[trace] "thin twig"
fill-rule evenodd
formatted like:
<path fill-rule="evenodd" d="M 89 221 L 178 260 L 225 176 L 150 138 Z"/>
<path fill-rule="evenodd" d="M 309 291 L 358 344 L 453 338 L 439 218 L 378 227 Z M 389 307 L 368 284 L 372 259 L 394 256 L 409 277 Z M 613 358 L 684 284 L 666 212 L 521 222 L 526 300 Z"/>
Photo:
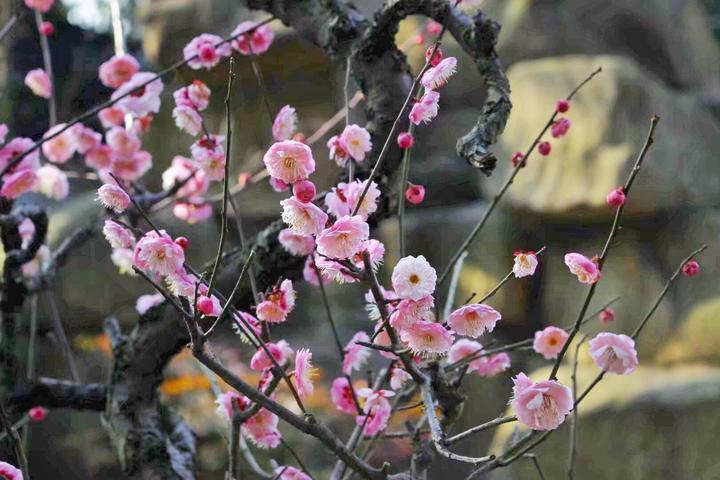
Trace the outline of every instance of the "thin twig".
<path fill-rule="evenodd" d="M 598 282 L 594 282 L 589 288 L 583 304 L 567 340 L 564 344 L 554 364 L 549 377 L 552 380 L 556 380 L 558 371 L 561 363 L 572 341 L 578 332 L 583 318 L 592 299 Z M 650 147 L 654 141 L 654 132 L 659 121 L 659 117 L 656 114 L 651 117 L 650 125 L 645 142 L 628 177 L 623 187 L 623 191 L 627 197 L 633 184 L 635 179 L 639 172 L 645 157 Z M 618 207 L 609 233 L 604 248 L 597 261 L 598 268 L 601 272 L 613 241 L 621 227 L 620 223 L 626 202 Z"/>
<path fill-rule="evenodd" d="M 227 230 L 227 213 L 229 180 L 229 170 L 232 134 L 230 106 L 232 87 L 234 79 L 234 74 L 233 69 L 234 63 L 234 59 L 231 55 L 229 62 L 227 92 L 225 100 L 226 116 L 226 127 L 227 131 L 223 186 L 223 200 L 221 214 L 221 225 L 220 238 L 218 244 L 218 249 L 209 282 L 209 291 L 212 292 L 215 283 L 218 270 L 223 251 Z"/>
<path fill-rule="evenodd" d="M 51 87 L 50 92 L 50 97 L 47 99 L 48 103 L 50 128 L 57 124 L 56 96 L 56 88 L 54 75 L 53 73 L 52 58 L 49 45 L 48 37 L 41 33 L 43 20 L 42 13 L 38 10 L 34 10 L 34 16 L 38 35 L 39 35 L 42 53 L 44 69 L 50 80 Z"/>
<path fill-rule="evenodd" d="M 77 383 L 80 383 L 80 378 L 73 354 L 61 320 L 58 307 L 52 289 L 48 289 L 47 294 L 47 298 L 50 309 L 50 316 L 54 332 L 58 339 L 63 357 L 64 357 L 71 375 L 72 380 Z"/>

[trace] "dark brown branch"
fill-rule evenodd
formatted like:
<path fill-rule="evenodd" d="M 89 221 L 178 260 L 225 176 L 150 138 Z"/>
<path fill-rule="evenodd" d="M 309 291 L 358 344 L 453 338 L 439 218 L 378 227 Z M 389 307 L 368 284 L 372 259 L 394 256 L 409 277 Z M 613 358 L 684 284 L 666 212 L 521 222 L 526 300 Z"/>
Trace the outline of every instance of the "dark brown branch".
<path fill-rule="evenodd" d="M 19 385 L 8 401 L 8 405 L 13 411 L 24 412 L 35 406 L 40 406 L 52 409 L 66 408 L 76 410 L 103 411 L 106 405 L 107 395 L 107 385 L 96 383 L 82 384 L 50 378 L 41 377 L 35 383 Z"/>

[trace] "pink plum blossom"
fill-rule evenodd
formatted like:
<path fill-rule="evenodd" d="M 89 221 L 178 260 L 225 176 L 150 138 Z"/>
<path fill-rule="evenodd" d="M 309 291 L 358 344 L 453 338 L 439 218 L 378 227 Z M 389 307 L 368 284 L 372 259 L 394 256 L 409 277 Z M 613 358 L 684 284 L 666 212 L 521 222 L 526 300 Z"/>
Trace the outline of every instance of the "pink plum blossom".
<path fill-rule="evenodd" d="M 517 416 L 519 421 L 534 430 L 543 431 L 556 429 L 564 421 L 565 417 L 571 410 L 573 406 L 572 394 L 567 387 L 555 381 L 548 380 L 534 383 L 524 373 L 520 373 L 514 379 L 513 396 L 511 402 L 511 407 Z"/>
<path fill-rule="evenodd" d="M 368 252 L 370 263 L 373 271 L 377 271 L 378 267 L 382 263 L 385 251 L 385 246 L 379 241 L 375 239 L 370 239 L 363 242 L 358 250 L 353 257 L 353 262 L 359 270 L 364 271 L 365 267 L 364 262 L 364 252 Z"/>
<path fill-rule="evenodd" d="M 157 293 L 153 294 L 142 295 L 137 299 L 136 304 L 136 310 L 138 314 L 143 315 L 149 311 L 152 308 L 159 305 L 165 301 L 164 295 Z"/>
<path fill-rule="evenodd" d="M 312 480 L 312 478 L 301 470 L 297 468 L 290 466 L 278 466 L 275 470 L 274 474 L 276 475 L 272 478 L 276 478 L 278 480 Z"/>
<path fill-rule="evenodd" d="M 596 283 L 601 277 L 601 273 L 596 263 L 579 253 L 567 253 L 564 258 L 565 263 L 568 267 L 571 273 L 577 276 L 578 279 L 581 283 L 590 284 Z"/>
<path fill-rule="evenodd" d="M 434 119 L 437 116 L 439 107 L 438 103 L 440 97 L 439 93 L 433 90 L 431 90 L 426 92 L 418 102 L 414 104 L 409 115 L 409 119 L 413 124 L 418 125 L 421 123 L 428 123 Z"/>
<path fill-rule="evenodd" d="M 330 283 L 333 279 L 331 275 L 320 269 L 320 280 L 318 277 L 315 263 L 312 258 L 308 256 L 304 265 L 303 272 L 303 279 L 307 282 L 315 286 L 319 286 L 321 278 L 323 285 Z"/>
<path fill-rule="evenodd" d="M 172 115 L 175 121 L 176 126 L 181 130 L 193 136 L 197 136 L 200 132 L 202 127 L 202 118 L 196 109 L 186 106 L 178 106 L 173 109 Z"/>
<path fill-rule="evenodd" d="M 613 322 L 615 317 L 615 311 L 612 307 L 608 307 L 606 308 L 600 312 L 599 316 L 600 322 L 606 325 L 609 324 Z"/>
<path fill-rule="evenodd" d="M 500 313 L 488 305 L 482 304 L 469 304 L 461 307 L 451 313 L 447 320 L 449 327 L 459 334 L 477 338 L 485 332 L 492 332 L 497 322 L 502 318 Z"/>
<path fill-rule="evenodd" d="M 265 300 L 257 305 L 256 311 L 258 319 L 272 323 L 280 323 L 285 321 L 287 316 L 292 310 L 295 304 L 295 293 L 291 280 L 286 279 L 281 282 L 279 286 L 266 295 Z"/>
<path fill-rule="evenodd" d="M 443 86 L 456 71 L 457 61 L 456 57 L 446 57 L 440 61 L 437 65 L 427 70 L 423 75 L 420 82 L 426 90 L 434 90 Z"/>
<path fill-rule="evenodd" d="M 297 122 L 298 120 L 295 108 L 294 108 L 289 105 L 286 105 L 281 108 L 273 122 L 272 129 L 273 138 L 278 142 L 288 140 L 292 137 L 297 127 Z"/>
<path fill-rule="evenodd" d="M 134 253 L 132 249 L 120 248 L 116 248 L 112 250 L 110 258 L 113 264 L 118 267 L 120 274 L 125 274 L 135 276 L 136 274 L 132 268 L 133 265 Z"/>
<path fill-rule="evenodd" d="M 428 356 L 443 355 L 448 352 L 452 345 L 454 336 L 439 323 L 424 321 L 418 321 L 411 324 L 402 332 L 401 339 L 408 344 L 409 348 L 415 353 Z"/>
<path fill-rule="evenodd" d="M 87 152 L 84 157 L 86 166 L 98 170 L 106 170 L 110 168 L 114 159 L 114 153 L 110 147 L 104 144 L 101 144 Z"/>
<path fill-rule="evenodd" d="M 485 377 L 491 377 L 499 374 L 510 368 L 511 363 L 509 354 L 503 352 L 498 353 L 480 357 L 475 363 L 475 372 L 479 375 Z"/>
<path fill-rule="evenodd" d="M 360 370 L 370 356 L 371 352 L 365 347 L 356 343 L 360 341 L 369 343 L 370 339 L 367 333 L 361 331 L 356 333 L 355 333 L 344 349 L 344 356 L 342 370 L 345 375 L 351 375 L 354 370 Z"/>
<path fill-rule="evenodd" d="M 314 388 L 312 381 L 315 370 L 312 366 L 312 354 L 309 349 L 301 349 L 296 352 L 294 375 L 296 389 L 299 396 L 304 397 L 312 395 Z"/>
<path fill-rule="evenodd" d="M 125 115 L 124 111 L 120 108 L 116 106 L 111 106 L 99 111 L 98 116 L 102 126 L 107 129 L 116 126 L 120 126 L 123 124 Z"/>
<path fill-rule="evenodd" d="M 99 146 L 102 142 L 102 135 L 99 133 L 81 124 L 77 124 L 71 128 L 71 131 L 77 152 L 84 156 L 86 154 L 91 150 Z"/>
<path fill-rule="evenodd" d="M 0 460 L 0 477 L 4 480 L 23 480 L 23 475 L 21 470 L 6 462 Z M 25 0 L 27 5 L 28 2 L 33 3 L 43 3 L 38 0 Z M 52 4 L 52 0 L 44 3 Z"/>
<path fill-rule="evenodd" d="M 369 388 L 364 388 L 357 391 L 358 396 L 366 399 L 363 408 L 364 415 L 360 415 L 356 417 L 356 424 L 361 426 L 364 425 L 363 434 L 366 436 L 372 436 L 385 430 L 392 411 L 390 404 L 387 398 L 394 396 L 394 392 L 386 390 L 380 390 L 374 391 Z"/>
<path fill-rule="evenodd" d="M 192 160 L 183 156 L 177 155 L 172 160 L 170 166 L 162 174 L 162 186 L 163 190 L 170 190 L 178 183 L 184 183 L 182 187 L 176 193 L 176 198 L 185 198 L 193 200 L 198 200 L 207 192 L 210 182 L 205 173 L 201 170 L 197 170 L 196 166 Z"/>
<path fill-rule="evenodd" d="M 146 173 L 152 166 L 152 158 L 149 152 L 142 150 L 140 150 L 129 156 L 113 156 L 112 170 L 115 175 L 125 180 L 130 181 L 136 180 Z"/>
<path fill-rule="evenodd" d="M 289 184 L 305 179 L 315 171 L 315 162 L 310 148 L 303 143 L 292 140 L 288 140 L 274 143 L 264 155 L 263 160 L 268 172 L 271 176 Z"/>
<path fill-rule="evenodd" d="M 137 60 L 132 55 L 126 54 L 114 56 L 99 66 L 99 77 L 103 85 L 115 89 L 119 87 L 124 83 L 131 79 L 139 70 L 140 66 Z"/>
<path fill-rule="evenodd" d="M 53 137 L 43 143 L 41 148 L 44 155 L 49 161 L 59 164 L 64 164 L 72 157 L 76 149 L 72 133 L 70 129 L 62 131 L 67 124 L 62 123 L 56 125 L 48 130 L 43 136 L 43 138 Z"/>
<path fill-rule="evenodd" d="M 304 235 L 295 233 L 289 229 L 282 229 L 278 235 L 278 239 L 282 246 L 291 254 L 297 256 L 306 256 L 311 254 L 315 248 L 315 239 L 310 235 Z"/>
<path fill-rule="evenodd" d="M 54 0 L 24 0 L 25 5 L 29 8 L 34 9 L 42 13 L 47 13 L 53 5 Z M 15 480 L 13 476 L 13 480 Z"/>
<path fill-rule="evenodd" d="M 37 178 L 35 172 L 29 169 L 22 169 L 6 175 L 3 178 L 2 188 L 0 188 L 0 197 L 4 197 L 10 199 L 15 199 L 24 193 L 32 189 L 35 185 Z"/>
<path fill-rule="evenodd" d="M 274 191 L 279 193 L 288 190 L 289 186 L 289 185 L 281 180 L 278 179 L 270 176 L 269 180 L 269 184 Z"/>
<path fill-rule="evenodd" d="M 293 232 L 306 235 L 319 235 L 324 228 L 328 220 L 327 214 L 314 204 L 301 202 L 294 197 L 291 197 L 280 202 L 283 208 L 282 217 L 283 221 L 288 225 Z"/>
<path fill-rule="evenodd" d="M 11 140 L 0 149 L 0 167 L 3 169 L 7 168 L 16 158 L 32 147 L 35 143 L 32 139 L 24 137 L 16 137 Z M 40 167 L 39 152 L 36 150 L 31 152 L 11 168 L 8 171 L 8 173 L 24 169 L 35 170 Z"/>
<path fill-rule="evenodd" d="M 533 346 L 534 350 L 548 360 L 557 358 L 557 357 L 568 339 L 569 335 L 565 330 L 554 326 L 549 326 L 542 330 L 535 332 Z"/>
<path fill-rule="evenodd" d="M 404 299 L 399 302 L 390 316 L 390 325 L 402 332 L 408 328 L 409 326 L 418 321 L 434 321 L 434 298 L 430 294 L 417 300 L 409 299 Z"/>
<path fill-rule="evenodd" d="M 172 93 L 177 106 L 184 106 L 193 108 L 199 111 L 205 110 L 208 106 L 211 93 L 211 89 L 203 82 L 199 80 L 194 80 L 190 85 L 182 87 L 174 92 Z"/>
<path fill-rule="evenodd" d="M 329 159 L 336 162 L 338 166 L 343 168 L 345 167 L 350 156 L 346 150 L 340 139 L 340 136 L 336 135 L 329 139 L 326 145 L 329 151 Z"/>
<path fill-rule="evenodd" d="M 462 360 L 467 357 L 484 352 L 483 351 L 483 347 L 479 342 L 468 339 L 459 339 L 453 344 L 448 353 L 447 359 L 449 364 L 454 364 Z M 474 359 L 468 363 L 468 371 L 472 372 L 477 370 L 478 359 Z"/>
<path fill-rule="evenodd" d="M 47 73 L 42 69 L 38 68 L 29 71 L 26 75 L 24 81 L 25 85 L 36 95 L 48 99 L 52 97 L 53 86 Z"/>
<path fill-rule="evenodd" d="M 140 149 L 141 143 L 139 138 L 135 134 L 120 127 L 114 127 L 106 132 L 105 136 L 107 145 L 111 147 L 116 154 L 124 157 L 132 155 Z"/>
<path fill-rule="evenodd" d="M 69 192 L 69 182 L 66 174 L 54 165 L 50 164 L 46 164 L 36 171 L 37 180 L 34 189 L 47 197 L 59 201 L 67 197 Z"/>
<path fill-rule="evenodd" d="M 354 182 L 348 183 L 341 182 L 328 193 L 325 198 L 325 203 L 329 213 L 337 218 L 351 214 L 357 204 L 368 181 L 355 180 Z M 370 186 L 358 209 L 357 214 L 365 220 L 373 213 L 377 210 L 377 201 L 381 194 L 377 184 L 373 181 Z"/>
<path fill-rule="evenodd" d="M 353 396 L 350 384 L 346 377 L 338 377 L 332 382 L 331 389 L 331 399 L 336 408 L 341 412 L 353 415 L 357 413 L 357 408 Z"/>
<path fill-rule="evenodd" d="M 514 253 L 514 263 L 512 271 L 516 278 L 522 278 L 527 276 L 531 276 L 535 273 L 538 263 L 537 255 L 531 251 L 519 251 Z"/>
<path fill-rule="evenodd" d="M 553 123 L 551 129 L 551 134 L 553 138 L 559 138 L 565 135 L 569 129 L 571 125 L 571 121 L 567 118 L 563 118 L 556 119 Z"/>
<path fill-rule="evenodd" d="M 355 124 L 351 124 L 346 126 L 340 136 L 340 140 L 346 152 L 357 162 L 362 162 L 365 158 L 366 154 L 372 149 L 372 145 L 370 135 L 366 129 Z"/>
<path fill-rule="evenodd" d="M 114 210 L 118 214 L 123 213 L 128 207 L 131 201 L 129 195 L 119 186 L 111 184 L 105 184 L 98 188 L 97 197 L 104 207 Z"/>
<path fill-rule="evenodd" d="M 283 365 L 287 360 L 282 349 L 277 345 L 267 341 L 264 348 L 258 348 L 254 355 L 251 357 L 250 366 L 253 370 L 260 371 L 272 368 L 274 365 L 272 361 L 265 350 L 265 347 L 272 357 L 279 365 Z"/>
<path fill-rule="evenodd" d="M 134 252 L 134 261 L 135 265 L 143 270 L 155 272 L 161 275 L 171 275 L 180 270 L 184 263 L 185 257 L 183 249 L 172 240 L 173 239 L 162 230 L 159 235 L 155 230 L 147 233 L 137 242 Z"/>
<path fill-rule="evenodd" d="M 369 225 L 359 216 L 345 216 L 340 218 L 330 227 L 323 230 L 317 238 L 317 247 L 318 253 L 326 257 L 334 259 L 345 259 L 354 256 L 364 241 L 368 239 L 369 235 Z"/>
<path fill-rule="evenodd" d="M 437 278 L 435 270 L 424 257 L 421 255 L 417 257 L 409 256 L 405 257 L 399 261 L 393 270 L 392 277 L 392 281 L 393 289 L 399 298 L 409 298 L 414 300 L 418 300 L 427 295 L 431 295 L 434 291 Z"/>
<path fill-rule="evenodd" d="M 263 25 L 256 28 L 250 33 L 243 35 L 244 32 L 248 32 L 254 28 L 257 23 L 250 21 L 246 21 L 241 23 L 231 32 L 231 36 L 236 37 L 232 42 L 232 47 L 244 55 L 250 55 L 251 53 L 257 55 L 264 53 L 268 50 L 274 38 L 274 34 L 271 27 L 267 25 Z"/>
<path fill-rule="evenodd" d="M 412 376 L 408 372 L 401 368 L 394 367 L 391 374 L 390 385 L 393 390 L 400 390 L 408 381 L 412 380 Z"/>
<path fill-rule="evenodd" d="M 124 83 L 112 94 L 111 99 L 117 101 L 116 106 L 120 108 L 124 113 L 129 113 L 139 117 L 145 116 L 151 113 L 157 113 L 160 108 L 160 94 L 162 93 L 164 86 L 163 82 L 152 73 L 148 72 L 138 72 L 131 77 L 128 81 Z"/>
<path fill-rule="evenodd" d="M 279 420 L 276 415 L 262 407 L 257 413 L 244 423 L 241 429 L 242 433 L 252 441 L 257 447 L 262 449 L 275 448 L 280 444 L 281 434 L 277 428 Z"/>
<path fill-rule="evenodd" d="M 209 69 L 217 65 L 223 57 L 227 57 L 231 55 L 231 46 L 227 43 L 222 43 L 223 39 L 216 35 L 204 33 L 193 38 L 183 49 L 184 58 L 188 61 L 188 66 L 195 70 L 203 68 Z"/>
<path fill-rule="evenodd" d="M 626 375 L 631 373 L 636 369 L 638 363 L 637 353 L 634 340 L 629 336 L 622 334 L 617 334 L 606 332 L 601 332 L 594 338 L 589 341 L 589 354 L 598 367 L 605 371 L 621 375 Z"/>

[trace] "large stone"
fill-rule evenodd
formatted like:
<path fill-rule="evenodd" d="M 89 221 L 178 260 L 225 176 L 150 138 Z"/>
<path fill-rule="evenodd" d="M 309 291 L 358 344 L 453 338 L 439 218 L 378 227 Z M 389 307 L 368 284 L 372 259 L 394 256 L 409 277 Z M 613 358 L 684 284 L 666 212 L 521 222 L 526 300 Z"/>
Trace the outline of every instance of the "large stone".
<path fill-rule="evenodd" d="M 481 6 L 491 17 L 499 21 L 502 27 L 499 44 L 499 53 L 505 64 L 530 59 L 569 54 L 615 54 L 629 57 L 673 88 L 699 91 L 703 96 L 717 99 L 720 92 L 720 50 L 713 35 L 710 17 L 697 0 L 637 0 L 633 1 L 573 0 L 486 0 Z"/>
<path fill-rule="evenodd" d="M 704 362 L 720 365 L 720 352 L 717 347 L 720 337 L 720 324 L 718 320 L 720 316 L 720 297 L 715 297 L 697 305 L 690 313 L 687 319 L 663 347 L 658 354 L 657 359 L 658 363 L 667 364 Z"/>
<path fill-rule="evenodd" d="M 651 115 L 657 113 L 662 118 L 656 132 L 656 140 L 646 158 L 644 166 L 633 188 L 627 210 L 629 214 L 650 213 L 687 204 L 716 204 L 720 199 L 720 176 L 711 174 L 717 169 L 714 153 L 720 148 L 720 125 L 697 98 L 681 94 L 668 88 L 630 59 L 613 56 L 566 56 L 518 63 L 509 70 L 514 110 L 498 145 L 499 167 L 491 183 L 496 188 L 507 176 L 513 152 L 525 149 L 546 122 L 557 99 L 563 98 L 594 69 L 601 66 L 604 70 L 584 87 L 573 100 L 567 116 L 573 123 L 568 135 L 556 141 L 548 133 L 544 139 L 552 142 L 552 153 L 547 158 L 533 152 L 526 168 L 520 172 L 507 194 L 507 200 L 515 207 L 533 212 L 575 221 L 610 217 L 613 212 L 605 204 L 606 192 L 623 184 L 645 140 Z"/>
<path fill-rule="evenodd" d="M 580 405 L 575 478 L 599 480 L 623 479 L 646 480 L 661 478 L 670 480 L 718 478 L 715 436 L 720 426 L 720 401 L 720 369 L 706 366 L 686 366 L 670 368 L 641 367 L 629 376 L 607 375 Z M 568 422 L 567 421 L 534 451 L 538 454 L 546 478 L 567 478 Z M 496 471 L 489 477 L 494 480 L 507 480 L 536 478 L 537 473 L 529 460 L 521 459 L 508 467 Z M 498 429 L 490 452 L 499 453 L 515 428 L 515 424 L 505 424 Z M 600 371 L 593 365 L 580 365 L 578 369 L 578 382 L 581 392 Z M 561 371 L 560 382 L 570 386 L 567 369 Z M 546 378 L 549 371 L 543 369 L 532 376 L 536 379 Z"/>

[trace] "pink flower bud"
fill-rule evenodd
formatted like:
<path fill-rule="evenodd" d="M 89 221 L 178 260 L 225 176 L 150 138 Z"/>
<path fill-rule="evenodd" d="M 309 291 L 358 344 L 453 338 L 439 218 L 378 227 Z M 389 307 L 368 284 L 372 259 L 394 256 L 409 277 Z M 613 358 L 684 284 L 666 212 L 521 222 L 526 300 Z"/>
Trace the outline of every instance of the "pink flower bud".
<path fill-rule="evenodd" d="M 411 184 L 407 189 L 405 194 L 407 201 L 415 205 L 420 204 L 424 200 L 425 194 L 425 188 L 421 185 L 417 185 Z"/>
<path fill-rule="evenodd" d="M 183 250 L 187 249 L 189 245 L 189 241 L 186 237 L 182 236 L 179 236 L 174 240 L 176 244 L 180 246 Z"/>
<path fill-rule="evenodd" d="M 40 26 L 39 30 L 41 34 L 47 37 L 49 37 L 53 35 L 55 31 L 54 26 L 51 22 L 47 21 L 43 21 Z"/>
<path fill-rule="evenodd" d="M 521 162 L 522 162 L 522 164 L 520 168 L 524 168 L 526 166 L 526 162 L 522 161 L 524 160 L 524 156 L 522 152 L 517 152 L 512 156 L 511 160 L 512 166 L 515 167 Z"/>
<path fill-rule="evenodd" d="M 431 66 L 434 67 L 438 65 L 443 58 L 443 54 L 441 48 L 438 46 L 435 50 L 434 55 L 433 52 L 433 46 L 431 46 L 426 50 L 425 55 L 426 61 L 429 61 Z M 430 56 L 433 53 L 433 57 L 430 61 Z"/>
<path fill-rule="evenodd" d="M 565 99 L 560 99 L 562 100 L 558 100 L 556 104 L 556 108 L 557 112 L 562 113 L 564 113 L 568 111 L 570 107 L 570 105 L 569 101 Z"/>
<path fill-rule="evenodd" d="M 252 174 L 248 172 L 243 172 L 238 175 L 238 184 L 241 189 L 243 189 L 247 186 L 250 181 L 252 177 Z"/>
<path fill-rule="evenodd" d="M 600 311 L 599 317 L 600 321 L 604 324 L 608 324 L 613 322 L 615 317 L 615 311 L 613 308 L 607 307 L 609 308 L 605 308 L 601 313 Z"/>
<path fill-rule="evenodd" d="M 624 192 L 622 187 L 617 188 L 611 191 L 607 194 L 606 201 L 608 205 L 615 208 L 625 204 L 626 200 L 626 196 Z"/>
<path fill-rule="evenodd" d="M 694 260 L 689 260 L 682 268 L 682 274 L 688 277 L 692 277 L 696 275 L 700 272 L 700 266 L 698 262 Z"/>
<path fill-rule="evenodd" d="M 37 422 L 42 421 L 46 418 L 48 414 L 48 410 L 43 407 L 39 406 L 34 406 L 28 411 L 28 415 L 30 419 Z"/>
<path fill-rule="evenodd" d="M 297 132 L 292 136 L 292 140 L 302 143 L 305 143 L 306 141 L 306 136 L 305 134 L 301 132 Z"/>
<path fill-rule="evenodd" d="M 307 180 L 301 180 L 301 181 L 294 183 L 292 188 L 293 194 L 297 199 L 304 203 L 309 203 L 313 201 L 316 195 L 316 187 L 311 181 Z"/>
<path fill-rule="evenodd" d="M 399 147 L 404 150 L 412 147 L 414 140 L 413 136 L 407 132 L 401 132 L 397 138 L 397 142 Z"/>
<path fill-rule="evenodd" d="M 200 312 L 205 315 L 211 315 L 214 310 L 214 305 L 212 299 L 206 296 L 199 296 L 197 303 L 197 307 Z"/>
<path fill-rule="evenodd" d="M 538 151 L 540 155 L 546 156 L 550 154 L 552 148 L 550 143 L 546 141 L 545 142 L 541 142 L 538 146 Z"/>

